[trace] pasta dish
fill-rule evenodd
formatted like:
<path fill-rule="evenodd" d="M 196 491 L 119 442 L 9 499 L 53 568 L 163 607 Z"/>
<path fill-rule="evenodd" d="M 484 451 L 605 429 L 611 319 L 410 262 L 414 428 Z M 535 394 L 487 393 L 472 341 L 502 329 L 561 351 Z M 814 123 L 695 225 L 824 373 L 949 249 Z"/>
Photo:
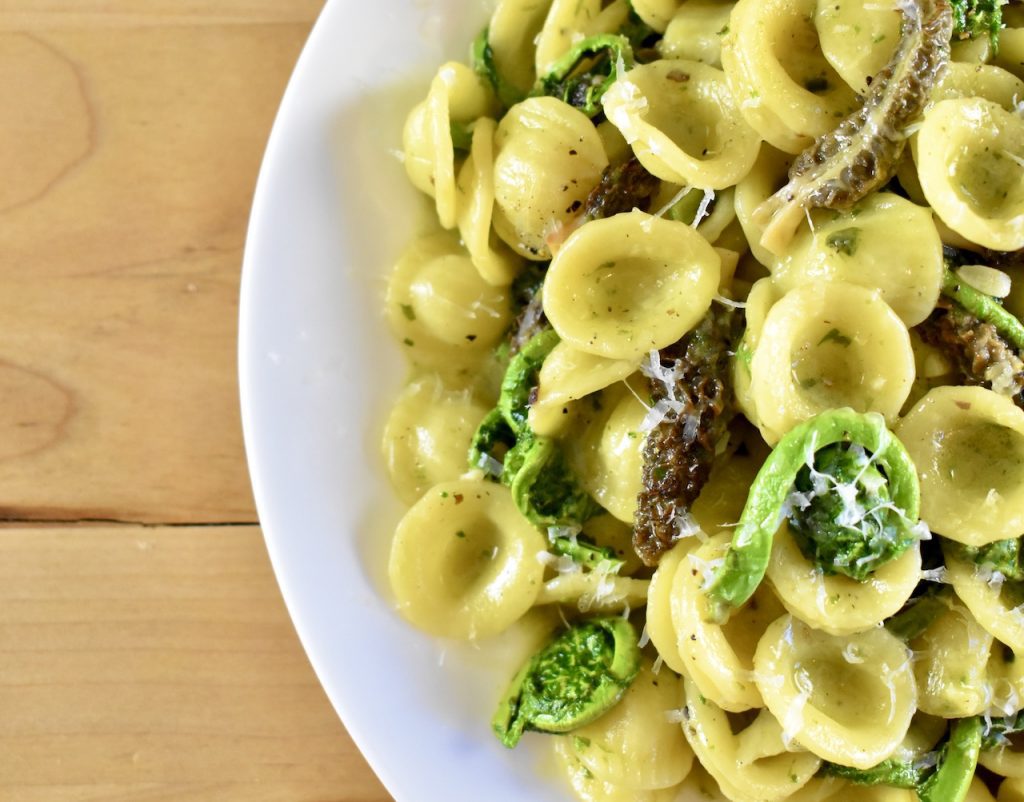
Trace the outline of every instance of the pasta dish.
<path fill-rule="evenodd" d="M 398 609 L 411 624 L 436 637 L 494 643 L 512 635 L 529 645 L 490 712 L 489 729 L 510 750 L 523 738 L 543 740 L 571 798 L 597 802 L 876 800 L 880 802 L 1024 802 L 1024 487 L 1024 3 L 1013 0 L 500 0 L 465 61 L 442 63 L 404 125 L 402 157 L 409 179 L 430 201 L 433 226 L 405 249 L 389 280 L 385 312 L 413 370 L 385 425 L 384 448 L 393 486 L 409 507 L 394 533 L 387 570 Z"/>

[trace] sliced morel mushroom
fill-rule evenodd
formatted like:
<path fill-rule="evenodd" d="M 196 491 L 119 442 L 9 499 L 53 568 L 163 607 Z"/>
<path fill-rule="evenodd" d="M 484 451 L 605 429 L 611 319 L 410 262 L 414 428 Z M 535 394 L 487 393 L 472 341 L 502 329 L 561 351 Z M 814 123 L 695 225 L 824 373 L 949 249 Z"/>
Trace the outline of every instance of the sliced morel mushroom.
<path fill-rule="evenodd" d="M 899 4 L 904 14 L 900 42 L 890 62 L 871 82 L 871 89 L 860 108 L 798 156 L 790 170 L 788 183 L 758 207 L 753 218 L 765 230 L 760 244 L 773 253 L 781 253 L 810 208 L 848 209 L 869 193 L 887 183 L 895 172 L 906 142 L 908 128 L 921 114 L 933 87 L 944 71 L 950 56 L 949 42 L 953 24 L 951 9 L 947 0 L 905 0 Z"/>
<path fill-rule="evenodd" d="M 995 325 L 972 314 L 955 302 L 942 298 L 931 316 L 916 328 L 923 341 L 949 355 L 957 366 L 967 384 L 983 386 L 1001 394 L 1010 396 L 1018 406 L 1024 408 L 1024 362 L 1009 342 L 1000 334 Z"/>
<path fill-rule="evenodd" d="M 713 306 L 701 323 L 678 342 L 660 352 L 653 352 L 643 370 L 649 380 L 653 407 L 647 423 L 652 426 L 644 442 L 642 489 L 638 496 L 633 535 L 634 549 L 646 565 L 653 566 L 678 539 L 692 533 L 693 521 L 688 511 L 707 481 L 719 446 L 735 413 L 734 397 L 728 379 L 729 357 L 740 337 L 744 317 L 733 309 Z"/>

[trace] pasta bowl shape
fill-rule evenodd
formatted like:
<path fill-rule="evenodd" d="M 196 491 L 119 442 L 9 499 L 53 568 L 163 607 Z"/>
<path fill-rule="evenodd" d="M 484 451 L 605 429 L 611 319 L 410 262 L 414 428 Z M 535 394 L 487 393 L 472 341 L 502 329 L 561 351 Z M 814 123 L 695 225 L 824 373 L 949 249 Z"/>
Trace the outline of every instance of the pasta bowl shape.
<path fill-rule="evenodd" d="M 244 262 L 240 314 L 239 374 L 245 440 L 255 498 L 271 561 L 296 628 L 322 685 L 355 741 L 398 802 L 439 799 L 556 802 L 570 793 L 536 768 L 542 753 L 526 741 L 512 754 L 490 732 L 488 719 L 518 657 L 460 648 L 419 633 L 397 615 L 386 578 L 387 544 L 401 513 L 386 478 L 379 442 L 389 404 L 399 391 L 405 371 L 399 348 L 388 335 L 383 309 L 386 278 L 424 209 L 397 158 L 403 121 L 438 62 L 465 57 L 465 48 L 485 19 L 486 9 L 448 0 L 382 0 L 371 5 L 331 0 L 324 10 L 297 65 L 274 126 L 257 186 Z"/>

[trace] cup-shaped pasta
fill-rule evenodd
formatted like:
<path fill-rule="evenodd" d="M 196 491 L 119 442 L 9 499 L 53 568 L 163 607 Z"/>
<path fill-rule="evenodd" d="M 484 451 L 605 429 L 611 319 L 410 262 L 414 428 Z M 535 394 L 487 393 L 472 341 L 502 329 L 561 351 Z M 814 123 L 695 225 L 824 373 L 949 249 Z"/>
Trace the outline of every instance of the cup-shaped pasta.
<path fill-rule="evenodd" d="M 855 212 L 819 219 L 814 228 L 802 228 L 781 256 L 771 278 L 784 293 L 815 280 L 842 281 L 879 290 L 882 298 L 909 328 L 920 323 L 933 311 L 939 296 L 944 269 L 942 243 L 928 210 L 891 193 L 875 193 L 861 202 Z"/>
<path fill-rule="evenodd" d="M 616 785 L 600 779 L 591 772 L 578 758 L 573 747 L 573 736 L 571 734 L 551 739 L 557 760 L 566 773 L 571 787 L 581 802 L 678 802 L 678 789 L 674 787 L 652 790 L 640 790 Z"/>
<path fill-rule="evenodd" d="M 839 574 L 828 575 L 804 556 L 789 530 L 788 523 L 784 522 L 774 538 L 767 576 L 781 602 L 790 613 L 809 625 L 833 635 L 846 635 L 864 631 L 876 626 L 899 611 L 920 581 L 921 562 L 920 551 L 916 544 L 897 558 L 879 567 L 864 582 Z"/>
<path fill-rule="evenodd" d="M 428 375 L 413 382 L 404 389 L 392 410 L 385 426 L 382 445 L 392 484 L 401 499 L 411 506 L 430 486 L 459 478 L 467 469 L 467 453 L 476 428 L 489 410 L 467 390 L 449 391 L 437 375 Z"/>
<path fill-rule="evenodd" d="M 729 34 L 723 39 L 722 64 L 743 114 L 752 127 L 773 146 L 788 153 L 798 154 L 820 136 L 833 129 L 838 121 L 857 107 L 857 95 L 839 76 L 822 53 L 814 23 L 817 0 L 739 0 L 732 11 Z"/>
<path fill-rule="evenodd" d="M 922 634 L 912 640 L 910 644 L 916 655 L 914 670 L 919 690 L 918 707 L 922 712 L 947 718 L 957 718 L 975 715 L 988 711 L 992 701 L 992 689 L 989 682 L 988 667 L 994 639 L 976 620 L 967 608 L 954 601 L 933 620 Z"/>
<path fill-rule="evenodd" d="M 487 33 L 498 75 L 523 97 L 533 88 L 537 76 L 535 66 L 536 42 L 549 12 L 551 0 L 498 0 L 490 20 Z"/>
<path fill-rule="evenodd" d="M 679 653 L 675 626 L 672 615 L 672 591 L 676 574 L 680 568 L 686 561 L 686 557 L 697 541 L 678 541 L 668 552 L 663 554 L 649 584 L 646 611 L 646 632 L 651 642 L 666 665 L 680 675 L 686 671 L 686 664 Z"/>
<path fill-rule="evenodd" d="M 732 5 L 714 0 L 687 0 L 678 10 L 668 24 L 663 37 L 657 44 L 657 49 L 664 59 L 688 59 L 721 68 L 721 45 L 723 36 L 727 33 Z"/>
<path fill-rule="evenodd" d="M 622 382 L 607 389 L 601 399 L 601 411 L 587 422 L 579 437 L 573 437 L 567 444 L 569 458 L 585 490 L 617 519 L 632 524 L 641 485 L 643 460 L 643 437 L 638 430 L 648 410 Z"/>
<path fill-rule="evenodd" d="M 639 18 L 657 32 L 664 33 L 668 25 L 684 0 L 631 0 L 631 6 Z"/>
<path fill-rule="evenodd" d="M 691 507 L 690 512 L 704 532 L 713 534 L 723 529 L 731 529 L 739 520 L 747 500 L 748 492 L 761 465 L 761 461 L 751 456 L 733 456 L 726 461 L 716 461 L 708 481 Z"/>
<path fill-rule="evenodd" d="M 506 244 L 499 240 L 491 225 L 494 204 L 493 145 L 497 123 L 489 118 L 479 118 L 473 126 L 471 152 L 458 172 L 457 188 L 463 200 L 458 206 L 457 221 L 459 232 L 472 261 L 484 281 L 494 286 L 507 286 L 512 282 L 522 265 L 522 260 L 510 251 Z"/>
<path fill-rule="evenodd" d="M 467 123 L 492 111 L 494 102 L 492 92 L 468 66 L 457 62 L 448 62 L 440 67 L 432 82 L 426 99 L 415 107 L 407 117 L 403 132 L 404 165 L 410 181 L 421 191 L 434 198 L 439 221 L 444 228 L 452 228 L 456 225 L 457 200 L 454 146 L 451 133 L 452 123 Z"/>
<path fill-rule="evenodd" d="M 688 225 L 635 211 L 586 223 L 574 232 L 558 251 L 549 268 L 543 291 L 545 314 L 562 339 L 582 351 L 613 359 L 639 361 L 644 355 L 674 343 L 700 321 L 709 308 L 720 279 L 720 258 L 711 245 Z"/>
<path fill-rule="evenodd" d="M 721 625 L 707 621 L 708 615 L 705 587 L 709 574 L 708 567 L 723 561 L 731 540 L 730 533 L 724 532 L 715 536 L 686 556 L 674 576 L 671 604 L 678 651 L 684 662 L 686 675 L 692 679 L 702 694 L 724 710 L 738 712 L 764 705 L 753 679 L 753 655 L 757 643 L 769 624 L 778 618 L 784 611 L 771 589 L 763 584 L 748 602 L 734 612 L 728 621 Z"/>
<path fill-rule="evenodd" d="M 598 779 L 618 787 L 642 791 L 670 788 L 679 784 L 687 776 L 693 761 L 693 753 L 678 724 L 668 714 L 681 708 L 683 701 L 682 680 L 668 672 L 654 672 L 650 661 L 645 661 L 639 673 L 615 707 L 595 721 L 574 730 L 570 737 L 560 739 L 558 750 L 567 752 L 574 756 Z"/>
<path fill-rule="evenodd" d="M 1016 653 L 1024 655 L 1024 609 L 1020 606 L 1022 601 L 1018 582 L 1006 581 L 1002 576 L 994 576 L 992 570 L 984 571 L 977 565 L 958 553 L 957 549 L 946 547 L 944 551 L 948 580 L 953 586 L 957 595 L 984 629 Z"/>
<path fill-rule="evenodd" d="M 456 238 L 445 231 L 417 239 L 404 251 L 391 274 L 386 297 L 386 313 L 396 338 L 403 343 L 410 361 L 415 365 L 437 371 L 447 378 L 457 375 L 466 383 L 501 338 L 512 321 L 508 291 L 485 282 Z"/>
<path fill-rule="evenodd" d="M 1000 786 L 997 798 L 998 802 L 1024 802 L 1024 780 L 1016 777 L 1010 777 L 1003 782 Z"/>
<path fill-rule="evenodd" d="M 862 95 L 867 94 L 873 77 L 887 65 L 900 39 L 901 12 L 898 0 L 881 0 L 867 4 L 860 0 L 818 0 L 814 21 L 823 55 L 846 83 Z"/>
<path fill-rule="evenodd" d="M 692 680 L 684 679 L 686 704 L 684 714 L 683 731 L 700 763 L 717 782 L 726 797 L 734 802 L 760 802 L 787 799 L 809 781 L 822 763 L 818 757 L 806 751 L 790 751 L 779 723 L 768 710 L 762 709 L 746 727 L 736 730 L 728 713 L 703 696 Z"/>
<path fill-rule="evenodd" d="M 761 204 L 785 185 L 788 179 L 788 171 L 792 162 L 792 156 L 764 144 L 752 169 L 736 186 L 734 200 L 735 212 L 744 232 L 752 254 L 764 266 L 772 268 L 777 260 L 776 255 L 760 244 L 764 233 L 764 227 L 755 221 L 755 212 Z"/>
<path fill-rule="evenodd" d="M 980 387 L 939 387 L 930 391 L 899 423 L 895 432 L 917 466 L 921 491 L 921 516 L 933 531 L 970 546 L 978 546 L 1018 536 L 1024 531 L 1024 413 L 1007 397 Z"/>
<path fill-rule="evenodd" d="M 544 361 L 539 371 L 536 397 L 529 410 L 529 423 L 534 432 L 543 436 L 552 436 L 558 433 L 568 417 L 568 406 L 575 401 L 625 379 L 637 370 L 638 365 L 635 361 L 609 359 L 580 350 L 562 340 L 557 344 Z"/>
<path fill-rule="evenodd" d="M 938 102 L 927 113 L 917 136 L 915 154 L 922 188 L 929 203 L 943 222 L 956 232 L 973 242 L 995 250 L 1010 251 L 1024 247 L 1024 119 L 993 102 L 979 98 L 955 98 Z"/>
<path fill-rule="evenodd" d="M 996 64 L 1024 81 L 1024 27 L 1010 27 L 1000 33 L 1000 47 L 994 58 Z"/>
<path fill-rule="evenodd" d="M 918 694 L 910 654 L 905 644 L 882 627 L 842 638 L 813 629 L 788 614 L 771 623 L 758 644 L 754 659 L 756 681 L 767 706 L 780 721 L 786 734 L 819 757 L 841 765 L 865 770 L 889 756 L 903 741 L 916 708 Z"/>
<path fill-rule="evenodd" d="M 650 581 L 624 576 L 620 576 L 610 571 L 596 569 L 591 571 L 573 570 L 558 574 L 545 582 L 534 602 L 538 605 L 550 604 L 571 605 L 584 613 L 609 613 L 638 609 L 646 603 Z"/>
<path fill-rule="evenodd" d="M 540 589 L 544 567 L 537 556 L 547 548 L 545 538 L 520 514 L 507 487 L 486 481 L 461 480 L 434 486 L 407 512 L 396 529 L 389 559 L 389 576 L 399 612 L 418 628 L 437 636 L 464 639 L 482 638 L 504 631 L 533 605 Z"/>
<path fill-rule="evenodd" d="M 847 406 L 859 412 L 876 411 L 892 422 L 910 393 L 915 373 L 914 357 L 907 328 L 876 291 L 847 283 L 818 281 L 794 289 L 770 308 L 751 360 L 751 395 L 766 439 L 772 443 L 796 425 L 825 410 Z"/>
<path fill-rule="evenodd" d="M 541 77 L 550 71 L 555 62 L 583 38 L 616 31 L 628 20 L 629 6 L 626 0 L 618 0 L 606 5 L 600 0 L 553 0 L 542 28 L 536 39 L 536 52 L 535 56 L 536 74 Z"/>
<path fill-rule="evenodd" d="M 936 103 L 943 100 L 959 98 L 982 98 L 998 104 L 1008 111 L 1013 111 L 1016 105 L 1024 95 L 1024 81 L 1005 69 L 994 65 L 984 64 L 972 65 L 951 61 L 942 77 L 934 88 L 931 97 L 931 102 Z"/>
<path fill-rule="evenodd" d="M 607 118 L 620 130 L 636 156 L 648 171 L 661 179 L 683 185 L 720 189 L 734 185 L 751 169 L 757 157 L 760 140 L 738 109 L 723 72 L 706 64 L 688 60 L 662 59 L 635 68 L 619 77 L 602 99 Z"/>
<path fill-rule="evenodd" d="M 494 183 L 495 206 L 492 220 L 496 232 L 513 250 L 529 259 L 542 261 L 552 258 L 547 238 L 574 218 L 608 164 L 601 138 L 593 124 L 582 112 L 554 97 L 534 97 L 513 106 L 499 123 L 495 138 Z"/>
<path fill-rule="evenodd" d="M 1019 789 L 1018 796 L 1011 798 L 1018 802 L 1024 802 L 1024 738 L 1020 733 L 1008 737 L 1006 743 L 982 751 L 979 756 L 979 764 L 1001 776 L 1021 781 L 1015 785 Z"/>

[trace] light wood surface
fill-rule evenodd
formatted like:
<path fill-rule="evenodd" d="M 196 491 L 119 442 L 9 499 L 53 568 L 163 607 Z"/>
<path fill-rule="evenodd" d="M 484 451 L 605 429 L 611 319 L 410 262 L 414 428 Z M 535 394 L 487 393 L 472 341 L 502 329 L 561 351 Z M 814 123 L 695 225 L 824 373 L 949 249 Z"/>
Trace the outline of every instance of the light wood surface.
<path fill-rule="evenodd" d="M 322 1 L 302 0 L 0 0 L 0 321 L 0 800 L 253 800 L 373 802 L 390 799 L 343 730 L 298 644 L 267 560 L 245 471 L 235 368 L 237 300 L 245 228 L 261 155 L 285 84 Z"/>

